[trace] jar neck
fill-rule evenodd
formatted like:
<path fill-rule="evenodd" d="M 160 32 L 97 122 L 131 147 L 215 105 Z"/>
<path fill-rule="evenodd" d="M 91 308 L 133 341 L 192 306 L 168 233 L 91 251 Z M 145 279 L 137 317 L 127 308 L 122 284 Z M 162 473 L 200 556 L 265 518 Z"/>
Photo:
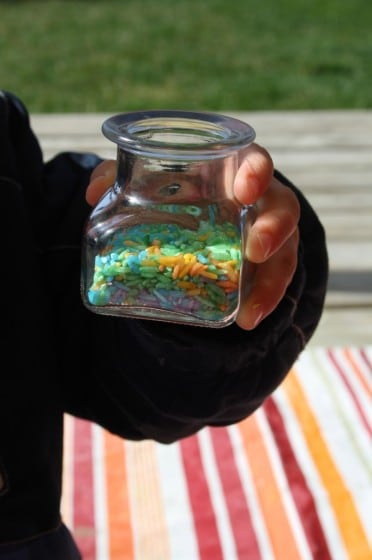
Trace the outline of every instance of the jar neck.
<path fill-rule="evenodd" d="M 128 196 L 173 202 L 205 200 L 233 199 L 233 184 L 239 164 L 239 152 L 234 152 L 225 157 L 200 160 L 164 159 L 154 158 L 132 153 L 119 146 L 117 158 L 118 165 L 117 174 L 117 183 L 119 187 L 124 189 Z"/>

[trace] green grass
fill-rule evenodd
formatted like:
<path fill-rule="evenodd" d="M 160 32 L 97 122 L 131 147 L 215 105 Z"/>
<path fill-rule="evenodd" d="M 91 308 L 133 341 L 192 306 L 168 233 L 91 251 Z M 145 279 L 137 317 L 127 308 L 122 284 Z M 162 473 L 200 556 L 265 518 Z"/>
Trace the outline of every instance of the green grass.
<path fill-rule="evenodd" d="M 362 108 L 372 108 L 372 2 L 368 0 L 232 0 L 88 0 L 0 1 L 0 88 L 12 91 L 22 98 L 32 112 L 78 112 L 101 111 L 107 112 L 153 108 L 175 108 L 226 111 L 231 110 L 260 110 Z"/>

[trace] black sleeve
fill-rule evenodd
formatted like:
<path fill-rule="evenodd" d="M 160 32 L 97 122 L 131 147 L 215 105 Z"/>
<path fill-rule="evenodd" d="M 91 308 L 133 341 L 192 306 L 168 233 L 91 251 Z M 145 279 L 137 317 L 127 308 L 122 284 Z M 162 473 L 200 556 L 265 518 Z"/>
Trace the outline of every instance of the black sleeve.
<path fill-rule="evenodd" d="M 46 253 L 46 269 L 52 276 L 51 308 L 57 311 L 55 323 L 58 359 L 67 412 L 93 420 L 113 432 L 130 439 L 153 439 L 164 442 L 171 442 L 194 432 L 207 425 L 224 425 L 236 422 L 251 414 L 281 382 L 315 330 L 322 312 L 327 282 L 328 264 L 324 230 L 312 208 L 298 189 L 276 171 L 277 177 L 295 191 L 301 205 L 300 233 L 301 237 L 297 270 L 284 298 L 274 312 L 252 331 L 244 331 L 235 324 L 222 329 L 175 325 L 152 321 L 107 317 L 90 312 L 82 306 L 79 290 L 80 260 L 80 234 L 88 209 L 84 201 L 84 192 L 92 162 L 87 155 L 62 154 L 45 166 L 49 202 L 53 208 L 54 223 L 49 224 L 48 249 Z M 63 200 L 63 212 L 58 212 Z"/>

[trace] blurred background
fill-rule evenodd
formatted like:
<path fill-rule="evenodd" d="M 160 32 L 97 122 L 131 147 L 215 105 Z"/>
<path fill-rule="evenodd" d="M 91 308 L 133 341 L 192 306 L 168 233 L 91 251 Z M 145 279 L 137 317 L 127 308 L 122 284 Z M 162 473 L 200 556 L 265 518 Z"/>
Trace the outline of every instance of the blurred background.
<path fill-rule="evenodd" d="M 12 91 L 23 100 L 31 112 L 112 112 L 151 108 L 174 108 L 227 111 L 372 108 L 372 2 L 368 0 L 261 0 L 97 0 L 10 0 L 0 2 L 0 88 Z"/>

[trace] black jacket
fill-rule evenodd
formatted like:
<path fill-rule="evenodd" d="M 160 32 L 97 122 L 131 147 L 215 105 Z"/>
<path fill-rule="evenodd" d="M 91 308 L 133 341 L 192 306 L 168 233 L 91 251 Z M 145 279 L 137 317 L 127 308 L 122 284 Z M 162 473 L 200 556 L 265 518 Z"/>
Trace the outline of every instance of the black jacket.
<path fill-rule="evenodd" d="M 300 244 L 297 270 L 285 296 L 275 311 L 253 331 L 243 331 L 235 325 L 220 329 L 170 325 L 146 320 L 124 319 L 93 314 L 83 306 L 80 295 L 80 243 L 83 226 L 90 210 L 84 196 L 90 173 L 100 160 L 95 154 L 63 153 L 44 164 L 38 141 L 30 129 L 26 108 L 14 95 L 3 92 L 0 96 L 0 146 L 2 270 L 1 292 L 3 327 L 0 409 L 0 542 L 26 538 L 58 526 L 61 470 L 62 415 L 65 411 L 91 420 L 125 438 L 138 440 L 148 438 L 168 443 L 191 434 L 207 425 L 224 425 L 237 422 L 252 413 L 281 382 L 313 333 L 321 316 L 326 288 L 328 266 L 324 231 L 315 213 L 299 190 L 277 172 L 277 176 L 295 191 L 301 204 Z"/>

